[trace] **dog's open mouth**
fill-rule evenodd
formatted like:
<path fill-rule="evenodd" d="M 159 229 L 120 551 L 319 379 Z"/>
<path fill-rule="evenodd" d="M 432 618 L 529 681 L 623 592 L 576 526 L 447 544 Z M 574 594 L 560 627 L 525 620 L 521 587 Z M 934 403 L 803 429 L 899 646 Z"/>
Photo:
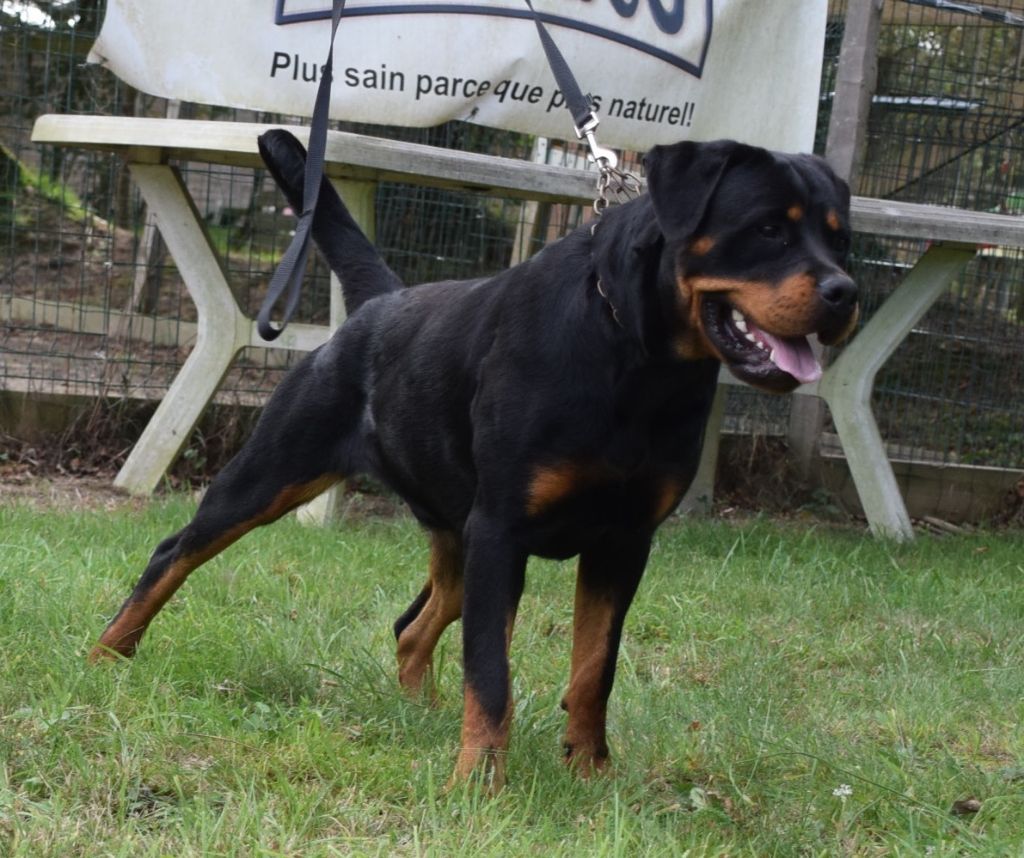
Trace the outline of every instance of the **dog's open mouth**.
<path fill-rule="evenodd" d="M 754 385 L 780 391 L 789 391 L 798 385 L 816 381 L 822 376 L 822 368 L 806 337 L 780 337 L 763 330 L 720 294 L 705 294 L 701 303 L 701 318 L 705 334 L 731 371 L 741 380 Z"/>

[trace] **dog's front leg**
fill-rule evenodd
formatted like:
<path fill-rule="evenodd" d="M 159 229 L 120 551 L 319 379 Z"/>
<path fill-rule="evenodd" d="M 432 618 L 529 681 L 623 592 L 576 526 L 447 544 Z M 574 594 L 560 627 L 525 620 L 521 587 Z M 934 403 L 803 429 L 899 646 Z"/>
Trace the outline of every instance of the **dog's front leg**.
<path fill-rule="evenodd" d="M 645 533 L 626 533 L 616 535 L 581 553 L 578 566 L 570 684 L 561 706 L 568 711 L 568 727 L 564 743 L 567 764 L 584 778 L 607 765 L 606 718 L 607 704 L 614 680 L 617 655 L 624 620 L 644 570 L 650 546 L 650 536 Z"/>
<path fill-rule="evenodd" d="M 460 752 L 449 786 L 476 776 L 489 792 L 495 793 L 503 787 L 512 708 L 508 652 L 516 613 L 524 582 L 527 554 L 509 537 L 499 520 L 474 512 L 466 524 L 463 618 L 464 710 Z"/>

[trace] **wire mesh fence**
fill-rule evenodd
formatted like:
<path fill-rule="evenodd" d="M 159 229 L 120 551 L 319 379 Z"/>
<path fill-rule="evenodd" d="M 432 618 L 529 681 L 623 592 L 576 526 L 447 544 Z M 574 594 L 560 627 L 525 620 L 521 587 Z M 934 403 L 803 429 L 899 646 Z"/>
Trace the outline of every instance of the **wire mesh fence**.
<path fill-rule="evenodd" d="M 102 18 L 102 3 L 5 2 L 0 8 L 0 158 L 3 182 L 0 198 L 0 388 L 27 392 L 160 399 L 195 339 L 195 310 L 157 233 L 146 229 L 146 212 L 118 158 L 100 153 L 33 146 L 29 138 L 35 117 L 47 112 L 200 118 L 290 123 L 294 118 L 168 102 L 135 92 L 85 58 Z M 407 283 L 474 276 L 505 267 L 513 255 L 524 257 L 579 218 L 574 210 L 412 185 L 382 183 L 377 192 L 376 238 L 387 261 Z M 181 163 L 184 177 L 222 259 L 241 309 L 255 313 L 294 221 L 265 171 Z M 423 130 L 340 125 L 346 129 L 432 145 L 519 158 L 544 157 L 549 163 L 581 160 L 576 149 L 539 148 L 533 139 L 459 122 Z M 246 349 L 220 388 L 219 401 L 257 403 L 273 386 L 297 355 L 283 350 Z M 315 261 L 296 320 L 324 324 L 329 314 L 329 273 Z"/>
<path fill-rule="evenodd" d="M 121 161 L 102 153 L 35 147 L 29 140 L 33 120 L 45 112 L 191 117 L 278 122 L 289 118 L 172 103 L 135 92 L 84 59 L 102 18 L 103 0 L 56 2 L 3 1 L 0 5 L 0 389 L 35 393 L 160 399 L 195 339 L 195 310 L 158 235 L 147 229 L 145 211 Z M 865 160 L 857 192 L 864 195 L 1024 214 L 1022 163 L 1024 1 L 950 4 L 944 0 L 888 0 L 882 18 L 877 86 L 872 103 Z M 883 434 L 897 455 L 911 459 L 1024 468 L 1024 262 L 1019 253 L 985 248 L 956 285 L 922 321 L 879 376 L 874 405 Z M 501 269 L 580 222 L 580 210 L 407 185 L 383 184 L 376 190 L 376 239 L 387 261 L 408 282 L 473 276 Z M 220 251 L 240 306 L 254 312 L 293 222 L 264 171 L 183 164 L 186 179 Z M 579 151 L 543 148 L 543 140 L 453 122 L 435 129 L 350 128 L 367 133 L 471 151 L 576 164 Z M 882 302 L 923 249 L 924 244 L 862 234 L 854 248 L 854 272 L 864 291 L 866 316 Z M 293 359 L 291 352 L 259 349 L 244 352 L 221 387 L 220 401 L 258 403 Z M 730 426 L 748 433 L 779 434 L 787 428 L 789 401 L 735 388 L 730 394 Z M 832 2 L 827 33 L 817 150 L 824 151 L 846 3 Z M 311 273 L 297 320 L 323 323 L 328 317 L 329 277 L 318 264 Z"/>
<path fill-rule="evenodd" d="M 1024 214 L 1024 77 L 1024 2 L 1013 0 L 983 4 L 934 0 L 890 0 L 883 7 L 878 53 L 878 75 L 868 121 L 864 159 L 856 191 L 859 195 L 1011 214 Z M 892 454 L 904 459 L 1021 468 L 1024 464 L 1024 259 L 1019 251 L 986 247 L 913 331 L 878 375 L 873 403 L 879 426 Z M 865 317 L 877 308 L 923 251 L 926 244 L 862 234 L 855 240 L 853 271 L 863 292 Z M 846 3 L 833 3 L 823 83 L 819 146 L 823 146 Z"/>

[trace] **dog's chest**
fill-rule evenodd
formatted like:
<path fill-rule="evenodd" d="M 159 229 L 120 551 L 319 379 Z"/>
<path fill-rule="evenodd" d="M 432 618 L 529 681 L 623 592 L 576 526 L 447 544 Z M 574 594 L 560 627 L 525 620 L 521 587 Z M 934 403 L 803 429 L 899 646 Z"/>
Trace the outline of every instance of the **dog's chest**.
<path fill-rule="evenodd" d="M 582 461 L 567 461 L 534 469 L 526 491 L 524 523 L 532 553 L 557 558 L 572 556 L 614 530 L 653 531 L 675 508 L 692 479 L 694 468 L 664 470 L 645 469 L 627 476 L 598 463 Z"/>

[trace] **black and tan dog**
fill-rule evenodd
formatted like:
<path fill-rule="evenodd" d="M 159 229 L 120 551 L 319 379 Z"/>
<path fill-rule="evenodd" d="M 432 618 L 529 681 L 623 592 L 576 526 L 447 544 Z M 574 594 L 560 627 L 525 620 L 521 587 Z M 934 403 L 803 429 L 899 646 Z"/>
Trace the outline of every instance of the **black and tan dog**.
<path fill-rule="evenodd" d="M 325 181 L 313 236 L 343 284 L 349 318 L 329 342 L 305 358 L 276 389 L 246 446 L 212 483 L 191 523 L 159 545 L 135 589 L 103 634 L 92 656 L 132 655 L 150 621 L 192 571 L 250 530 L 276 519 L 352 473 L 373 473 L 402 496 L 430 535 L 429 580 L 396 625 L 399 683 L 414 693 L 429 687 L 432 651 L 447 625 L 462 618 L 465 715 L 455 780 L 481 770 L 495 787 L 502 785 L 511 714 L 508 650 L 528 556 L 579 557 L 565 746 L 567 761 L 586 773 L 607 762 L 605 718 L 623 622 L 646 563 L 653 533 L 676 506 L 694 475 L 721 362 L 746 383 L 784 393 L 821 373 L 805 336 L 833 344 L 852 329 L 857 311 L 856 288 L 842 268 L 849 243 L 848 190 L 821 160 L 723 141 L 656 147 L 646 159 L 648 193 L 544 249 L 529 261 L 491 277 L 402 288 Z M 261 138 L 262 155 L 293 206 L 300 211 L 305 152 L 285 131 Z"/>

